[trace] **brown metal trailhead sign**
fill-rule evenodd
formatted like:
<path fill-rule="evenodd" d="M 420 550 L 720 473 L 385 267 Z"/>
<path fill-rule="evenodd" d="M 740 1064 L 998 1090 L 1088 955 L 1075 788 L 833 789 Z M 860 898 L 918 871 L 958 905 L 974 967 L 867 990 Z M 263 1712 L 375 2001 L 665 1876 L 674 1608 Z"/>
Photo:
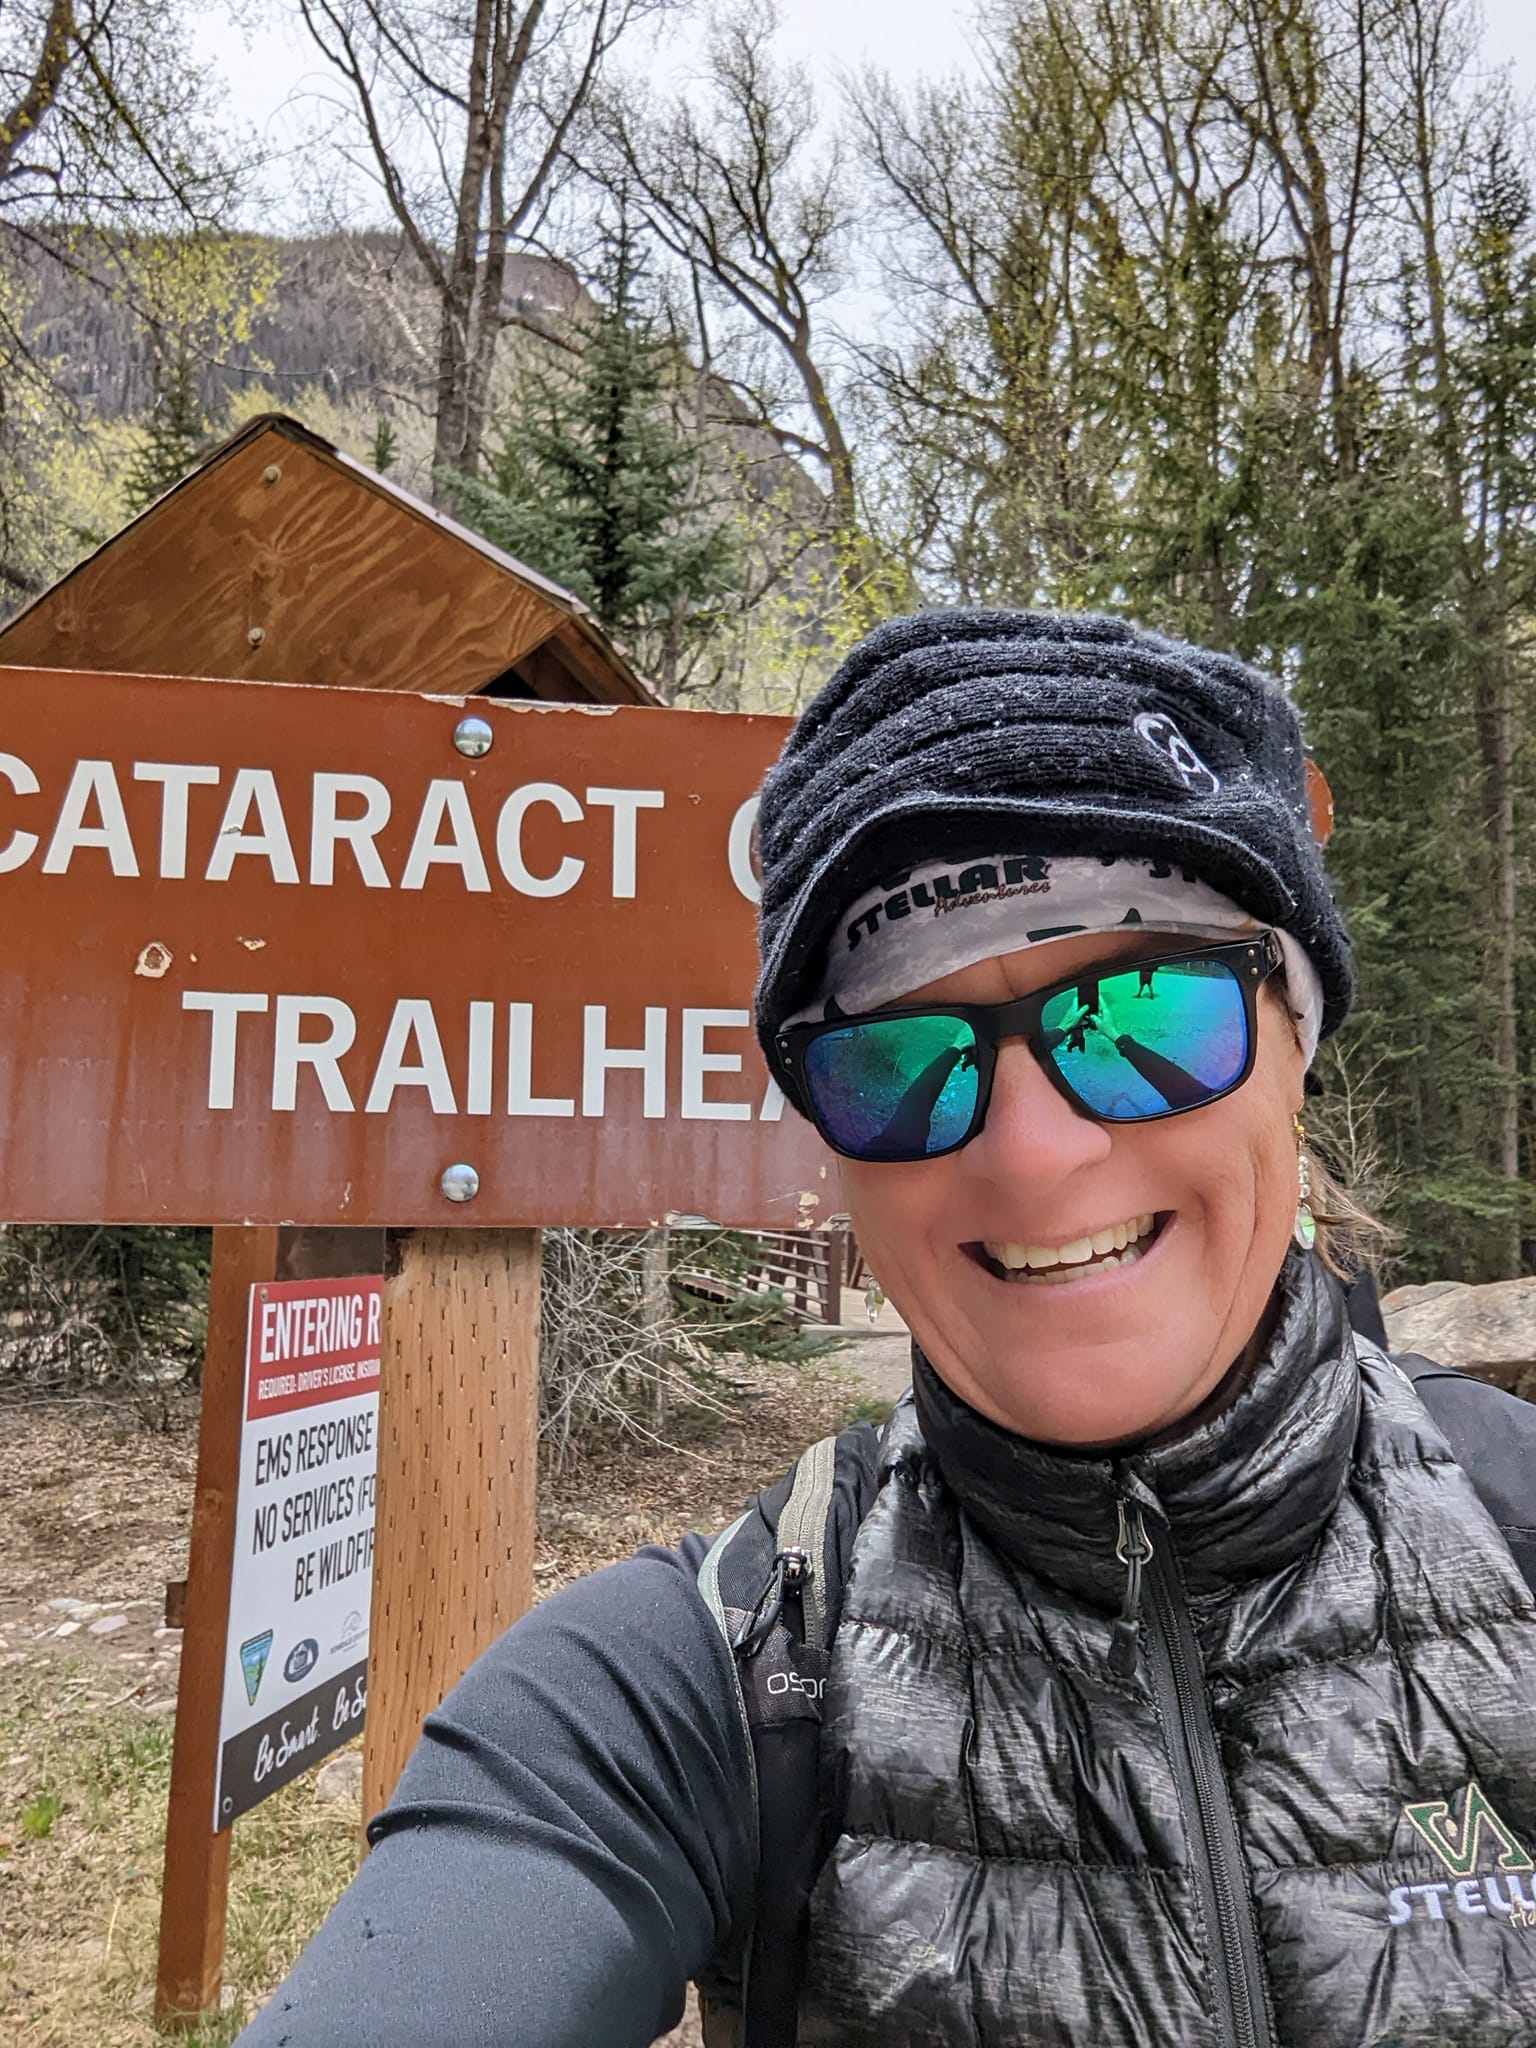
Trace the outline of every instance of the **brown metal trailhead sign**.
<path fill-rule="evenodd" d="M 439 700 L 390 693 L 0 668 L 0 1216 L 14 1220 L 392 1225 L 656 1225 L 682 1214 L 765 1228 L 817 1223 L 837 1204 L 823 1150 L 769 1081 L 751 1033 L 753 793 L 787 730 L 782 719 Z"/>

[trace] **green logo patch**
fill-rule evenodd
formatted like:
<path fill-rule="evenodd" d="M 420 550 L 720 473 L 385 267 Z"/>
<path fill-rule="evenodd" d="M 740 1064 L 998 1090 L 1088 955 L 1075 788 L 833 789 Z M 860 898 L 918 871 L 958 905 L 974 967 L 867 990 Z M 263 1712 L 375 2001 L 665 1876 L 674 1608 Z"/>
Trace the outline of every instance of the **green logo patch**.
<path fill-rule="evenodd" d="M 1467 1786 L 1463 1811 L 1459 1824 L 1453 1820 L 1450 1804 L 1442 1799 L 1405 1805 L 1404 1814 L 1452 1878 L 1468 1878 L 1483 1861 L 1485 1837 L 1500 1849 L 1494 1866 L 1498 1871 L 1525 1873 L 1536 1869 L 1531 1857 L 1497 1813 L 1476 1780 Z"/>

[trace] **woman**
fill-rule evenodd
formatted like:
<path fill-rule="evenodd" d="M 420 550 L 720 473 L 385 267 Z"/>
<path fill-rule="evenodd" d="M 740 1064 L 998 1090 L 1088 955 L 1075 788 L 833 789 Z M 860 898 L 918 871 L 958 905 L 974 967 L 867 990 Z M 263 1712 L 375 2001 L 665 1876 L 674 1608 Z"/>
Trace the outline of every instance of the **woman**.
<path fill-rule="evenodd" d="M 862 644 L 804 718 L 763 790 L 761 1040 L 789 1096 L 842 1155 L 844 1193 L 868 1261 L 914 1332 L 914 1385 L 878 1455 L 832 1504 L 825 1547 L 779 1551 L 772 1606 L 744 1618 L 734 1662 L 715 1619 L 721 1552 L 699 1580 L 704 1544 L 644 1555 L 554 1599 L 508 1634 L 434 1715 L 360 1877 L 248 2042 L 517 2042 L 529 2048 L 639 2048 L 675 2021 L 687 1976 L 710 1981 L 723 2034 L 739 2039 L 742 1974 L 777 1914 L 801 1947 L 751 2038 L 864 2048 L 1282 2044 L 1527 2048 L 1536 2040 L 1536 1606 L 1496 1522 L 1401 1372 L 1351 1335 L 1338 1288 L 1316 1255 L 1299 1121 L 1307 1064 L 1351 1001 L 1350 950 L 1310 832 L 1301 734 L 1281 693 L 1241 665 L 1095 618 L 941 612 L 889 624 Z M 791 1582 L 831 1639 L 820 1740 L 822 1857 L 806 1927 L 779 1912 L 778 1800 L 759 1808 L 738 1675 L 781 1620 Z M 1526 1410 L 1493 1394 L 1483 1436 L 1530 1448 Z M 778 1488 L 755 1519 L 784 1538 Z"/>

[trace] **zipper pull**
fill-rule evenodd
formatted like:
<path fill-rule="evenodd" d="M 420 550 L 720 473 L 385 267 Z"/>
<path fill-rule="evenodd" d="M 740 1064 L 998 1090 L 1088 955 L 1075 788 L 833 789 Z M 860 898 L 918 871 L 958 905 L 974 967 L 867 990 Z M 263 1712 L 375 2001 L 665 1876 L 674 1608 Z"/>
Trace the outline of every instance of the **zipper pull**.
<path fill-rule="evenodd" d="M 811 1578 L 813 1569 L 809 1555 L 803 1548 L 788 1546 L 776 1553 L 766 1582 L 732 1645 L 735 1654 L 749 1659 L 761 1649 L 779 1620 L 787 1597 L 800 1597 Z"/>
<path fill-rule="evenodd" d="M 1108 1659 L 1109 1670 L 1116 1678 L 1129 1679 L 1134 1676 L 1139 1650 L 1139 1615 L 1143 1566 L 1152 1558 L 1152 1547 L 1139 1504 L 1120 1499 L 1116 1502 L 1119 1530 L 1115 1553 L 1117 1560 L 1126 1567 L 1127 1585 L 1121 1611 L 1113 1626 Z"/>

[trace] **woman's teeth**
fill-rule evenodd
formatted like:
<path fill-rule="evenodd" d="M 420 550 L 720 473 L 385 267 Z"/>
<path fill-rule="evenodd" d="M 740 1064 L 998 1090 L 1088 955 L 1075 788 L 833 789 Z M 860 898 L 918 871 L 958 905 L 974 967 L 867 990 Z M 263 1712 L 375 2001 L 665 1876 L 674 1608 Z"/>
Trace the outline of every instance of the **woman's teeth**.
<path fill-rule="evenodd" d="M 1156 1214 L 1149 1212 L 1058 1247 L 986 1242 L 983 1247 L 989 1258 L 1006 1270 L 1010 1278 L 1032 1283 L 1059 1284 L 1109 1267 L 1128 1265 L 1141 1257 L 1144 1245 L 1153 1233 Z"/>

